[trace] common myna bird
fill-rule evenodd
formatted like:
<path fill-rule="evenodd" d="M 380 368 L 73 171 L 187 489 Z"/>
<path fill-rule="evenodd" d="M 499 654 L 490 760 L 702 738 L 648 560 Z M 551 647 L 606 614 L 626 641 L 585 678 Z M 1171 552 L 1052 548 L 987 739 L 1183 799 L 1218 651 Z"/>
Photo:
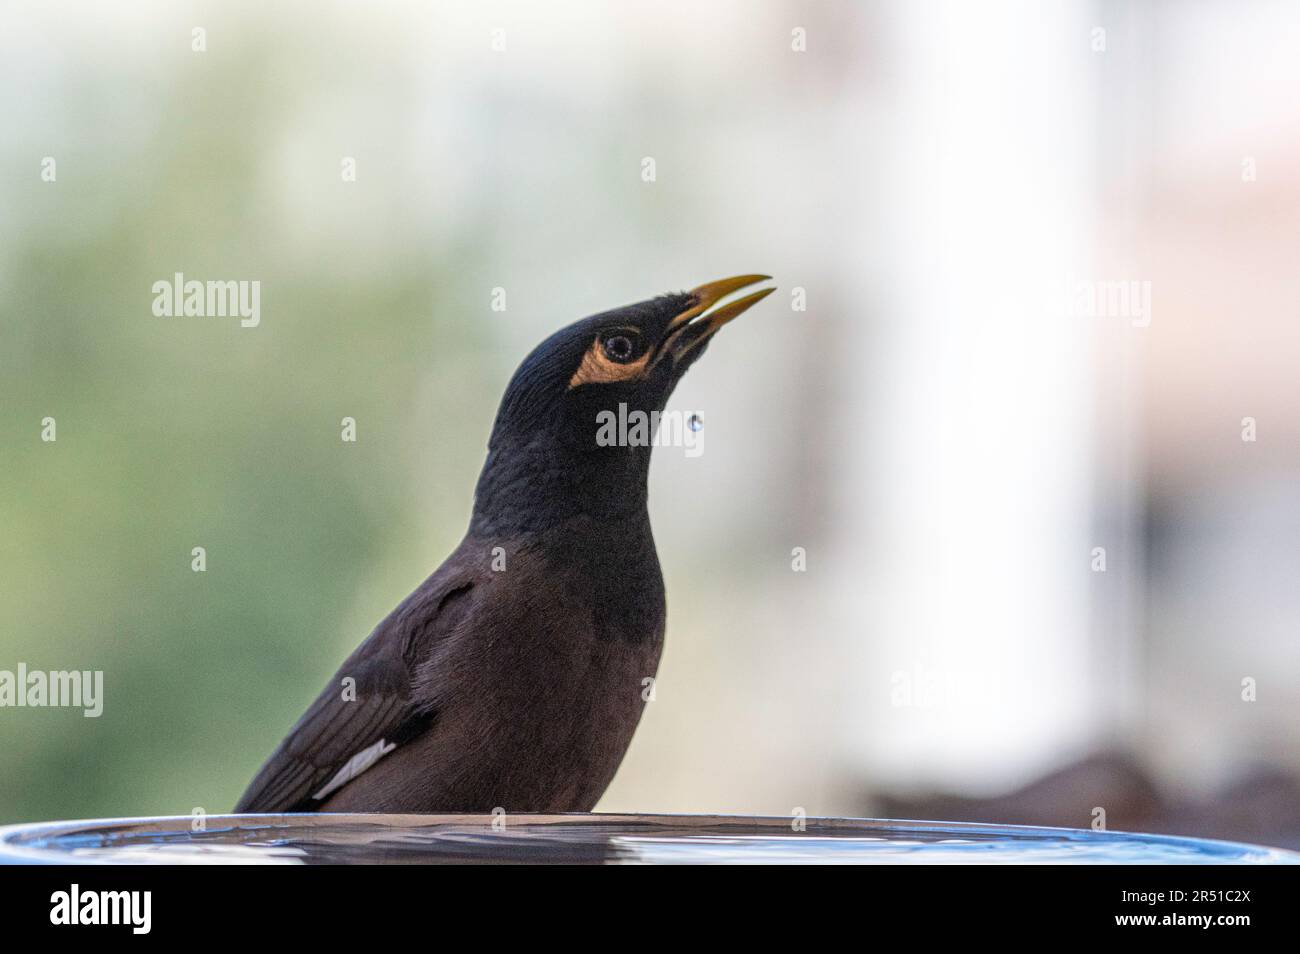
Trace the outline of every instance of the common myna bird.
<path fill-rule="evenodd" d="M 641 716 L 648 682 L 656 673 L 665 631 L 665 589 L 646 507 L 650 442 L 597 440 L 602 412 L 662 412 L 673 389 L 719 329 L 774 290 L 770 286 L 721 305 L 732 294 L 768 278 L 745 274 L 605 312 L 569 325 L 543 341 L 521 364 L 506 389 L 490 438 L 466 537 L 444 563 L 376 627 L 338 672 L 259 771 L 236 807 L 237 813 L 326 811 L 415 813 L 568 812 L 591 810 L 614 776 Z"/>

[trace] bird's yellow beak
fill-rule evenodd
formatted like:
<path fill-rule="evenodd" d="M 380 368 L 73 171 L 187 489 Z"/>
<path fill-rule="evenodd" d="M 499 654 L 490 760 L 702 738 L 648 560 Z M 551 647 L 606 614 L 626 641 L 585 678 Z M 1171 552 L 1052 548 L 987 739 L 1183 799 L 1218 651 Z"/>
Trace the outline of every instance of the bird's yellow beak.
<path fill-rule="evenodd" d="M 689 322 L 728 295 L 741 289 L 759 282 L 769 280 L 771 276 L 755 274 L 748 274 L 719 280 L 700 285 L 687 293 L 692 303 L 689 308 L 673 318 L 668 327 L 670 332 Z M 732 319 L 776 289 L 769 288 L 750 294 L 724 307 L 734 310 L 721 324 Z"/>
<path fill-rule="evenodd" d="M 688 292 L 690 307 L 669 321 L 663 351 L 673 353 L 674 364 L 686 354 L 706 341 L 724 325 L 733 320 L 775 290 L 775 287 L 764 288 L 729 302 L 711 311 L 708 310 L 732 293 L 762 281 L 770 280 L 770 275 L 748 274 L 719 280 L 700 285 Z"/>

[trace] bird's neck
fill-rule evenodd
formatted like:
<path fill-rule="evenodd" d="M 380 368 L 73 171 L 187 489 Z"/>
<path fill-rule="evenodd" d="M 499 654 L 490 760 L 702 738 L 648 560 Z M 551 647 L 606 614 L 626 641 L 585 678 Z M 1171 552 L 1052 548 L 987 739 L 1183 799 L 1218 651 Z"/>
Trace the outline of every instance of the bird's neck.
<path fill-rule="evenodd" d="M 559 448 L 541 439 L 525 444 L 512 443 L 492 448 L 478 480 L 470 532 L 477 537 L 541 532 L 576 522 L 586 526 L 647 524 L 647 480 L 650 457 L 650 447 L 627 446 Z"/>

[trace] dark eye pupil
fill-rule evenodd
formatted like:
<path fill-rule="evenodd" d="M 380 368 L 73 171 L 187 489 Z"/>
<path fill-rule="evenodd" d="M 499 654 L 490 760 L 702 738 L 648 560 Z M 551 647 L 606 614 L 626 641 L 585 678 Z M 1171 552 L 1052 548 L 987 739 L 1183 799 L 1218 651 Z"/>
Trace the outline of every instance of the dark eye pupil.
<path fill-rule="evenodd" d="M 633 350 L 633 344 L 630 338 L 621 335 L 611 337 L 605 340 L 605 351 L 610 358 L 619 361 L 624 361 L 631 357 Z"/>

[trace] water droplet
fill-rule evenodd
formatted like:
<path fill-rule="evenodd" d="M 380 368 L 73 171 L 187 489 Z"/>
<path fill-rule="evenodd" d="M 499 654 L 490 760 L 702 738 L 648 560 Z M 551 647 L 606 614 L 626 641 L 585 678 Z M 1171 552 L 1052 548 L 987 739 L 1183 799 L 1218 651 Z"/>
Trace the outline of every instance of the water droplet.
<path fill-rule="evenodd" d="M 694 413 L 688 417 L 688 426 L 691 431 L 698 432 L 702 430 L 704 426 L 704 422 L 702 417 L 698 414 Z"/>

